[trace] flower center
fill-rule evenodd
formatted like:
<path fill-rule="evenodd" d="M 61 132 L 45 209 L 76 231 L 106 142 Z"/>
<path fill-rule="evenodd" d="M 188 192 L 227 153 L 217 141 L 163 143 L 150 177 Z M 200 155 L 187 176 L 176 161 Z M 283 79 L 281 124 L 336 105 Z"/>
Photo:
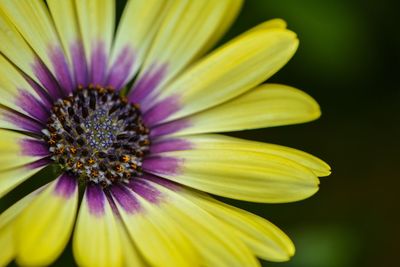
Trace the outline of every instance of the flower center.
<path fill-rule="evenodd" d="M 50 117 L 47 124 L 47 129 L 43 130 L 45 139 L 49 145 L 49 149 L 52 154 L 52 159 L 61 165 L 64 170 L 69 172 L 86 182 L 91 181 L 106 186 L 116 182 L 128 182 L 132 177 L 140 175 L 142 159 L 144 155 L 148 150 L 150 142 L 148 137 L 149 131 L 142 122 L 140 110 L 137 105 L 128 103 L 126 98 L 113 90 L 100 87 L 90 87 L 88 88 L 80 88 L 67 98 L 57 100 L 52 108 Z"/>

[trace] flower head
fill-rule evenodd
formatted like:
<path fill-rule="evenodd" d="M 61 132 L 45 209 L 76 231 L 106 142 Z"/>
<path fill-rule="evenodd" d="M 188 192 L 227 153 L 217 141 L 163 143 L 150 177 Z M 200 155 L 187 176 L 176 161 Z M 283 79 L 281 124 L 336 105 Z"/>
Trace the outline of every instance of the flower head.
<path fill-rule="evenodd" d="M 48 265 L 56 261 L 71 237 L 76 261 L 81 266 L 258 266 L 257 257 L 273 261 L 285 261 L 294 254 L 293 244 L 285 234 L 267 220 L 216 200 L 210 194 L 248 201 L 271 203 L 297 201 L 313 195 L 318 189 L 318 176 L 329 176 L 329 166 L 307 153 L 285 147 L 233 138 L 215 133 L 299 123 L 315 119 L 320 116 L 319 106 L 310 96 L 294 88 L 277 84 L 260 84 L 279 70 L 293 55 L 299 44 L 296 36 L 281 19 L 268 21 L 248 31 L 209 54 L 205 55 L 231 24 L 241 5 L 239 0 L 215 1 L 182 1 L 128 0 L 115 34 L 115 3 L 110 0 L 68 1 L 51 0 L 45 1 L 0 1 L 0 198 L 33 176 L 40 181 L 40 170 L 56 166 L 59 171 L 52 181 L 24 197 L 0 215 L 0 267 L 15 259 L 18 264 L 26 266 Z"/>

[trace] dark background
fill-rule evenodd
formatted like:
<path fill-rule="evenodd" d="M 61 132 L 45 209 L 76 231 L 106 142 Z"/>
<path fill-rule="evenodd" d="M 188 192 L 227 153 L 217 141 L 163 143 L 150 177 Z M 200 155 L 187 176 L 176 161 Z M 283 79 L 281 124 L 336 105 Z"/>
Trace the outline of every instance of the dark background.
<path fill-rule="evenodd" d="M 296 246 L 296 256 L 288 263 L 265 263 L 265 266 L 302 267 L 398 266 L 399 241 L 400 237 L 399 222 L 399 193 L 400 177 L 398 169 L 400 161 L 400 87 L 398 81 L 400 74 L 400 52 L 399 7 L 394 1 L 294 0 L 248 0 L 228 37 L 234 36 L 248 28 L 267 19 L 279 17 L 287 20 L 289 28 L 299 34 L 300 46 L 294 58 L 277 74 L 270 81 L 292 85 L 305 91 L 314 97 L 321 105 L 322 117 L 313 123 L 242 132 L 234 135 L 257 140 L 285 145 L 304 150 L 320 157 L 331 165 L 334 174 L 326 178 L 321 178 L 321 190 L 310 199 L 296 203 L 267 205 L 235 203 L 269 219 L 289 234 Z"/>
<path fill-rule="evenodd" d="M 228 201 L 269 219 L 290 235 L 296 246 L 296 255 L 289 263 L 262 263 L 266 266 L 299 267 L 384 267 L 398 266 L 400 231 L 398 198 L 400 185 L 400 176 L 398 171 L 400 144 L 400 89 L 398 84 L 400 51 L 399 8 L 394 1 L 328 0 L 248 0 L 236 22 L 224 38 L 223 42 L 268 19 L 283 18 L 288 22 L 288 26 L 298 34 L 301 44 L 294 58 L 269 81 L 294 86 L 312 95 L 321 105 L 322 116 L 319 120 L 305 124 L 248 131 L 232 134 L 245 138 L 289 146 L 309 152 L 327 161 L 333 169 L 333 175 L 321 179 L 321 189 L 315 196 L 304 201 L 285 204 L 259 204 Z M 68 249 L 53 266 L 74 266 L 70 245 Z M 118 1 L 118 14 L 122 9 L 125 1 Z"/>

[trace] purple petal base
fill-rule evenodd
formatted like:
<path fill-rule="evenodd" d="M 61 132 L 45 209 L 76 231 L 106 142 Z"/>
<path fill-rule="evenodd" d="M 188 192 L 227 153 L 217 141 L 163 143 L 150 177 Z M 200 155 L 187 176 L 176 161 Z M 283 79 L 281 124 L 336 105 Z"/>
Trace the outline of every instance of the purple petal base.
<path fill-rule="evenodd" d="M 90 83 L 92 83 L 95 85 L 103 85 L 105 78 L 107 64 L 108 56 L 107 58 L 107 53 L 104 42 L 102 41 L 96 41 L 98 42 L 93 42 L 92 47 L 94 48 L 91 55 L 90 68 Z"/>
<path fill-rule="evenodd" d="M 19 98 L 16 100 L 16 104 L 20 107 L 31 116 L 39 120 L 41 122 L 45 124 L 50 115 L 49 110 L 32 95 L 26 91 L 21 89 L 18 90 L 19 94 Z"/>
<path fill-rule="evenodd" d="M 136 193 L 141 196 L 148 201 L 154 204 L 158 203 L 161 201 L 162 197 L 161 192 L 159 191 L 145 180 L 134 179 L 133 178 L 128 185 L 128 187 Z"/>
<path fill-rule="evenodd" d="M 53 162 L 50 158 L 45 158 L 41 159 L 27 165 L 26 164 L 26 168 L 31 170 L 43 167 L 48 165 Z"/>
<path fill-rule="evenodd" d="M 109 72 L 106 84 L 108 86 L 110 86 L 118 90 L 120 90 L 123 85 L 133 77 L 130 77 L 133 65 L 135 61 L 135 54 L 133 50 L 129 46 L 125 46 L 119 53 Z"/>
<path fill-rule="evenodd" d="M 144 173 L 140 178 L 137 179 L 142 180 L 149 182 L 147 183 L 155 183 L 162 186 L 174 191 L 178 191 L 181 187 L 181 186 L 174 182 L 157 176 L 148 173 Z"/>
<path fill-rule="evenodd" d="M 189 127 L 192 125 L 189 118 L 186 118 L 174 121 L 173 121 L 153 127 L 150 132 L 150 137 L 154 138 L 170 134 L 172 134 L 181 130 Z"/>
<path fill-rule="evenodd" d="M 112 195 L 118 204 L 123 208 L 125 212 L 132 214 L 135 213 L 140 212 L 142 208 L 137 198 L 136 194 L 140 196 L 144 199 L 153 204 L 159 204 L 163 199 L 163 194 L 152 185 L 152 181 L 158 181 L 157 178 L 150 180 L 152 178 L 146 179 L 146 177 L 150 175 L 144 174 L 146 175 L 132 179 L 126 186 L 125 184 L 113 185 L 110 190 Z M 164 186 L 163 182 L 158 183 Z M 166 182 L 164 183 L 169 185 L 171 184 Z"/>
<path fill-rule="evenodd" d="M 2 115 L 4 120 L 11 123 L 16 126 L 16 127 L 26 131 L 38 134 L 41 134 L 41 131 L 45 126 L 34 120 L 24 115 L 20 114 L 19 113 L 7 110 L 2 110 Z"/>
<path fill-rule="evenodd" d="M 34 73 L 37 78 L 40 82 L 43 87 L 47 90 L 49 94 L 52 98 L 54 100 L 65 97 L 65 93 L 62 93 L 62 92 L 56 80 L 44 64 L 40 59 L 36 59 L 36 60 L 31 66 Z"/>
<path fill-rule="evenodd" d="M 40 156 L 44 157 L 49 156 L 50 152 L 48 146 L 45 142 L 38 140 L 26 139 L 24 139 L 20 141 L 20 145 L 22 149 L 22 153 L 21 154 L 25 156 Z"/>
<path fill-rule="evenodd" d="M 134 85 L 131 89 L 129 95 L 128 93 L 128 98 L 131 103 L 142 103 L 144 99 L 151 95 L 152 92 L 154 91 L 164 78 L 167 71 L 167 64 L 163 64 L 159 65 L 153 64 L 148 71 L 141 76 L 141 77 Z"/>
<path fill-rule="evenodd" d="M 88 207 L 90 214 L 95 215 L 93 216 L 99 217 L 103 216 L 105 211 L 106 198 L 101 186 L 94 184 L 90 183 L 89 185 L 88 183 L 86 190 L 86 194 L 85 194 Z"/>
<path fill-rule="evenodd" d="M 65 93 L 68 94 L 72 92 L 75 88 L 73 80 L 68 67 L 67 61 L 65 57 L 64 51 L 59 47 L 52 47 L 50 46 L 49 52 L 49 56 L 53 66 L 55 73 L 54 73 L 59 84 Z"/>
<path fill-rule="evenodd" d="M 178 96 L 171 96 L 154 105 L 150 110 L 146 111 L 143 115 L 143 119 L 146 125 L 151 127 L 158 124 L 180 109 L 180 105 Z"/>
<path fill-rule="evenodd" d="M 112 195 L 118 204 L 123 208 L 125 212 L 132 214 L 140 211 L 141 207 L 140 204 L 136 198 L 130 190 L 126 186 L 122 185 L 113 185 L 110 190 Z"/>
<path fill-rule="evenodd" d="M 28 83 L 35 91 L 39 96 L 41 101 L 42 101 L 46 108 L 49 109 L 51 108 L 55 99 L 52 98 L 45 89 L 44 89 L 29 77 L 25 75 L 24 76 L 25 79 Z"/>
<path fill-rule="evenodd" d="M 150 154 L 154 155 L 153 154 L 165 152 L 174 151 L 189 150 L 193 148 L 193 144 L 186 140 L 180 139 L 166 139 L 153 143 L 150 147 Z"/>
<path fill-rule="evenodd" d="M 77 189 L 77 180 L 76 178 L 66 174 L 63 174 L 58 178 L 57 183 L 55 189 L 55 194 L 64 198 L 67 199 L 73 196 Z"/>
<path fill-rule="evenodd" d="M 79 41 L 76 41 L 70 45 L 70 49 L 72 57 L 72 60 L 75 78 L 77 84 L 75 85 L 87 86 L 88 84 L 88 69 L 83 45 L 82 41 L 78 40 Z"/>
<path fill-rule="evenodd" d="M 163 174 L 168 175 L 172 175 L 180 173 L 180 167 L 182 166 L 183 162 L 182 160 L 170 157 L 158 156 L 152 156 L 145 158 L 142 165 L 143 170 L 144 170 L 149 173 L 157 175 L 161 175 Z"/>

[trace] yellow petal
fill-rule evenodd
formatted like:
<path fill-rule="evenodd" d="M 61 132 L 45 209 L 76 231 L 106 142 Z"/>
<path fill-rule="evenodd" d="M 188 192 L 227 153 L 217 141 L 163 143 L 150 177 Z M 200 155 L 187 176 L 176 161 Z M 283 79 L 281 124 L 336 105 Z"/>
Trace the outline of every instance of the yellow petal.
<path fill-rule="evenodd" d="M 276 84 L 266 84 L 258 87 L 230 101 L 194 116 L 189 119 L 194 127 L 198 127 L 198 131 L 194 130 L 188 133 L 201 132 L 200 128 L 209 127 L 208 131 L 220 132 L 249 129 L 277 126 L 306 122 L 316 119 L 320 116 L 320 111 L 319 106 L 316 101 L 304 92 L 288 86 Z M 203 127 L 199 125 L 203 123 Z M 205 117 L 207 122 L 205 124 Z"/>
<path fill-rule="evenodd" d="M 115 18 L 115 5 L 114 1 L 108 0 L 91 0 L 85 1 L 75 0 L 76 7 L 81 31 L 84 43 L 85 51 L 88 51 L 87 55 L 91 55 L 93 41 L 97 41 L 100 40 L 104 42 L 105 47 L 105 51 L 109 51 L 111 44 L 114 32 Z"/>
<path fill-rule="evenodd" d="M 216 44 L 229 28 L 232 24 L 238 15 L 243 4 L 243 0 L 231 0 L 228 5 L 228 8 L 223 17 L 220 24 L 216 30 L 213 34 L 209 39 L 201 51 L 198 52 L 198 55 L 201 56 Z"/>
<path fill-rule="evenodd" d="M 0 266 L 5 266 L 15 257 L 16 253 L 16 247 L 14 235 L 14 230 L 15 226 L 14 222 L 17 217 L 25 208 L 36 196 L 40 192 L 41 188 L 29 194 L 14 204 L 5 211 L 0 214 L 0 247 L 2 248 L 2 252 L 0 254 Z"/>
<path fill-rule="evenodd" d="M 216 132 L 225 132 L 250 129 L 278 126 L 293 124 L 302 123 L 317 119 L 321 115 L 318 103 L 311 97 L 305 93 L 297 89 L 288 86 L 276 84 L 264 84 L 234 99 L 217 106 L 177 121 L 171 122 L 170 125 L 179 124 L 185 125 L 181 130 L 177 127 L 173 129 L 172 135 L 183 135 Z M 166 125 L 161 125 L 153 130 L 153 134 L 157 134 L 156 132 L 169 127 L 167 123 Z"/>
<path fill-rule="evenodd" d="M 16 111 L 3 106 L 0 103 L 0 128 L 4 129 L 22 131 L 33 133 L 40 134 L 42 129 L 45 128 L 42 126 L 44 125 L 39 122 Z"/>
<path fill-rule="evenodd" d="M 176 192 L 159 185 L 154 184 L 155 187 L 166 195 L 168 200 L 160 207 L 178 223 L 183 232 L 187 235 L 188 239 L 194 243 L 202 259 L 202 266 L 224 266 L 229 267 L 238 266 L 259 266 L 259 263 L 246 246 L 235 236 L 233 232 L 228 229 L 215 218 L 194 204 L 181 194 L 180 190 Z"/>
<path fill-rule="evenodd" d="M 44 160 L 40 160 L 30 164 L 9 169 L 0 171 L 0 198 L 2 197 L 10 191 L 29 178 L 49 164 L 49 161 Z"/>
<path fill-rule="evenodd" d="M 103 85 L 102 84 L 105 80 L 106 70 L 114 33 L 115 21 L 115 1 L 111 0 L 86 0 L 88 1 L 75 0 L 75 4 L 84 48 L 87 62 L 89 66 L 90 78 L 89 77 L 91 83 Z"/>
<path fill-rule="evenodd" d="M 61 1 L 57 0 L 48 0 L 47 3 L 49 10 L 54 21 L 55 27 L 60 38 L 61 43 L 64 49 L 66 56 L 68 60 L 74 67 L 72 68 L 75 75 L 76 84 L 75 85 L 79 84 L 83 85 L 87 82 L 86 77 L 87 73 L 85 58 L 78 58 L 80 57 L 84 57 L 84 54 L 82 46 L 82 39 L 80 35 L 80 31 L 74 2 L 73 0 L 65 0 Z M 81 68 L 78 67 L 80 64 Z"/>
<path fill-rule="evenodd" d="M 260 142 L 251 141 L 222 135 L 210 134 L 206 135 L 195 135 L 176 138 L 171 140 L 167 139 L 158 143 L 153 144 L 152 149 L 155 151 L 163 147 L 169 143 L 173 142 L 177 143 L 176 150 L 194 149 L 205 150 L 219 150 L 221 149 L 249 151 L 257 152 L 281 157 L 295 162 L 311 170 L 316 176 L 328 176 L 330 173 L 330 168 L 328 164 L 316 157 L 303 151 L 283 146 Z"/>
<path fill-rule="evenodd" d="M 56 29 L 64 48 L 66 53 L 72 61 L 71 51 L 69 49 L 71 44 L 76 41 L 80 40 L 79 28 L 77 19 L 73 0 L 66 0 L 62 1 L 54 0 L 47 0 L 48 7 L 54 21 Z"/>
<path fill-rule="evenodd" d="M 185 196 L 224 223 L 227 227 L 231 228 L 246 245 L 259 257 L 269 261 L 288 261 L 294 254 L 294 245 L 287 235 L 274 225 L 265 219 L 240 209 L 231 206 L 216 200 L 203 194 L 187 191 Z"/>
<path fill-rule="evenodd" d="M 219 150 L 187 150 L 161 153 L 155 156 L 146 159 L 143 163 L 143 167 L 145 171 L 168 179 L 199 190 L 226 197 L 248 201 L 276 203 L 288 202 L 300 200 L 309 197 L 318 191 L 319 179 L 307 168 L 290 160 L 278 156 L 250 151 L 221 149 Z"/>
<path fill-rule="evenodd" d="M 46 144 L 41 141 L 13 131 L 5 130 L 0 129 L 0 172 L 9 169 L 28 164 L 36 161 L 49 155 L 49 152 Z"/>
<path fill-rule="evenodd" d="M 119 230 L 121 239 L 121 245 L 124 261 L 123 267 L 124 266 L 146 267 L 148 266 L 139 252 L 137 248 L 131 239 L 128 232 L 127 231 L 121 220 L 117 220 L 117 226 Z"/>
<path fill-rule="evenodd" d="M 30 46 L 44 63 L 58 79 L 58 81 L 66 91 L 72 91 L 72 79 L 71 81 L 69 66 L 64 56 L 64 52 L 53 23 L 52 19 L 44 1 L 39 1 L 22 0 L 18 1 L 0 1 L 0 7 L 12 22 Z"/>
<path fill-rule="evenodd" d="M 0 43 L 0 50 L 6 57 L 31 78 L 38 82 L 38 80 L 35 76 L 33 71 L 31 65 L 35 60 L 35 54 L 20 34 L 16 28 L 1 8 L 0 9 L 0 40 L 2 40 Z"/>
<path fill-rule="evenodd" d="M 79 266 L 95 266 L 100 267 L 117 266 L 122 266 L 123 262 L 122 250 L 120 241 L 119 230 L 116 223 L 115 218 L 107 199 L 104 193 L 100 187 L 96 185 L 89 185 L 86 190 L 80 209 L 73 241 L 73 250 L 75 258 Z"/>
<path fill-rule="evenodd" d="M 21 34 L 35 51 L 44 61 L 46 63 L 51 63 L 48 59 L 47 50 L 48 49 L 47 45 L 58 41 L 58 37 L 51 21 L 51 18 L 43 1 L 36 1 L 23 0 L 19 1 L 2 1 L 0 6 L 3 11 L 11 20 Z M 49 66 L 50 64 L 45 64 Z"/>
<path fill-rule="evenodd" d="M 168 121 L 186 116 L 222 103 L 239 95 L 245 92 L 259 84 L 271 76 L 287 63 L 297 49 L 298 43 L 295 33 L 285 29 L 259 29 L 244 34 L 218 49 L 182 74 L 179 78 L 166 87 L 157 99 L 158 103 L 162 103 L 172 97 L 177 99 L 178 103 L 177 111 L 161 121 Z M 153 122 L 150 117 L 150 122 L 155 123 L 160 121 Z"/>
<path fill-rule="evenodd" d="M 161 207 L 153 206 L 156 205 L 147 201 L 139 195 L 127 189 L 120 189 L 114 188 L 113 195 L 116 202 L 123 221 L 128 232 L 145 259 L 151 266 L 199 266 L 196 256 L 194 247 L 180 231 L 176 225 Z M 126 199 L 130 199 L 131 204 L 125 203 Z M 141 209 L 132 209 L 132 204 Z"/>
<path fill-rule="evenodd" d="M 19 265 L 27 266 L 50 265 L 61 254 L 69 239 L 73 227 L 78 201 L 78 192 L 76 179 L 63 174 L 62 176 L 47 186 L 24 210 L 18 218 L 16 223 L 17 261 Z"/>
<path fill-rule="evenodd" d="M 46 115 L 46 111 L 43 108 L 43 100 L 39 94 L 34 90 L 32 88 L 18 70 L 4 57 L 0 54 L 0 104 L 19 112 L 32 118 L 37 118 L 39 114 L 36 114 L 33 112 L 45 114 L 39 117 L 39 119 Z"/>
<path fill-rule="evenodd" d="M 252 28 L 249 32 L 254 31 L 262 29 L 284 29 L 287 27 L 287 23 L 283 20 L 278 18 L 276 19 L 272 19 L 258 25 Z"/>
<path fill-rule="evenodd" d="M 165 10 L 166 1 L 150 0 L 129 0 L 126 4 L 125 8 L 118 26 L 116 37 L 113 46 L 111 60 L 112 63 L 109 67 L 109 75 L 107 83 L 117 88 L 132 79 L 143 62 L 144 58 L 150 47 L 155 34 L 156 33 L 163 15 L 163 10 Z"/>
<path fill-rule="evenodd" d="M 3 228 L 0 228 L 0 246 L 2 250 L 0 254 L 0 266 L 8 266 L 9 262 L 14 258 L 15 254 L 15 247 L 13 235 L 13 228 L 12 224 L 7 226 Z"/>
<path fill-rule="evenodd" d="M 207 46 L 209 47 L 209 42 L 214 40 L 225 30 L 233 16 L 234 18 L 238 6 L 237 1 L 227 0 L 221 0 L 217 1 L 209 0 L 185 1 L 180 0 L 176 1 L 171 1 L 166 9 L 163 20 L 158 30 L 149 52 L 144 62 L 141 73 L 139 74 L 138 81 L 145 78 L 156 68 L 165 66 L 167 70 L 165 75 L 159 83 L 157 88 L 153 88 L 153 94 L 157 94 L 161 90 L 162 84 L 165 84 L 186 66 Z M 227 12 L 233 12 L 228 15 Z"/>
<path fill-rule="evenodd" d="M 13 222 L 17 217 L 29 204 L 43 189 L 45 187 L 42 187 L 27 195 L 14 204 L 2 213 L 0 215 L 0 229 L 5 227 Z"/>

